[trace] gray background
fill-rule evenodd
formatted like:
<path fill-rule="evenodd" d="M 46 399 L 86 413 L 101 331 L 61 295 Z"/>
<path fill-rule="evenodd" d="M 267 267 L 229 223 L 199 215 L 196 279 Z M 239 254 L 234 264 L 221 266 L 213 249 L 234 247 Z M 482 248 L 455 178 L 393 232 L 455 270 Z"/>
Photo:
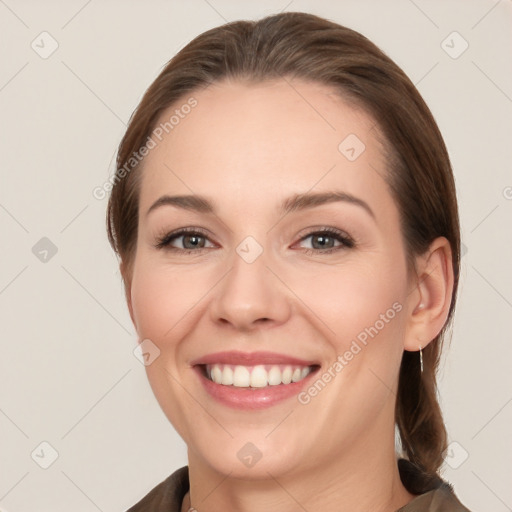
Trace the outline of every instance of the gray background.
<path fill-rule="evenodd" d="M 0 367 L 0 510 L 13 512 L 44 511 L 118 511 L 126 509 L 187 460 L 185 446 L 165 418 L 151 392 L 143 366 L 133 354 L 137 339 L 127 311 L 117 262 L 108 245 L 104 229 L 105 200 L 94 199 L 92 189 L 103 184 L 114 168 L 114 155 L 126 123 L 142 95 L 164 65 L 187 42 L 206 29 L 240 18 L 254 19 L 284 10 L 312 12 L 363 32 L 405 69 L 429 104 L 443 132 L 453 163 L 457 182 L 465 250 L 454 335 L 442 369 L 440 387 L 451 444 L 444 472 L 465 504 L 473 510 L 512 511 L 512 393 L 510 365 L 512 354 L 507 318 L 512 314 L 512 247 L 510 233 L 512 202 L 511 149 L 512 117 L 512 1 L 488 1 L 276 1 L 242 2 L 214 0 L 132 2 L 85 0 L 43 2 L 0 0 L 0 35 L 2 54 L 0 74 L 1 156 L 0 221 L 0 325 L 2 329 Z"/>

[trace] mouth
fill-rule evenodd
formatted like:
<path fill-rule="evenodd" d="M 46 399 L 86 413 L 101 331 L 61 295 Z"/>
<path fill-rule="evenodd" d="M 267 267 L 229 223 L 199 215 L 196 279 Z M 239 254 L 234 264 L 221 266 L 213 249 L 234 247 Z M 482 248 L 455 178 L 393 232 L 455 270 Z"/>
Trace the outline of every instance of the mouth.
<path fill-rule="evenodd" d="M 278 364 L 266 365 L 261 364 L 252 366 L 225 364 L 203 364 L 197 365 L 203 377 L 216 384 L 223 386 L 230 386 L 235 388 L 258 389 L 276 386 L 286 386 L 291 384 L 300 382 L 313 372 L 319 368 L 319 365 L 311 365 L 307 366 L 301 365 Z"/>
<path fill-rule="evenodd" d="M 213 353 L 194 360 L 189 363 L 199 377 L 200 381 L 206 393 L 218 403 L 231 408 L 248 411 L 266 408 L 297 396 L 312 380 L 320 367 L 319 361 L 315 361 L 302 359 L 288 355 L 262 351 L 249 353 L 235 350 Z"/>

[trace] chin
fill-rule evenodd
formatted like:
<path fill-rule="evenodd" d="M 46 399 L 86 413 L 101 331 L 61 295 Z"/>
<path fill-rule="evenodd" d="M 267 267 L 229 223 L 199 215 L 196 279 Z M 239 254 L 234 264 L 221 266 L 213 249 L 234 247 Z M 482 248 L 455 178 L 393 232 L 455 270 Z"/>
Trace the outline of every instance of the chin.
<path fill-rule="evenodd" d="M 189 444 L 189 463 L 194 464 L 194 458 L 200 458 L 217 473 L 228 475 L 233 478 L 256 480 L 268 479 L 270 475 L 276 477 L 287 473 L 292 468 L 297 468 L 301 463 L 291 442 L 285 449 L 282 443 L 276 443 L 264 439 L 264 435 L 251 437 L 247 432 L 243 438 L 235 438 L 223 443 L 218 440 L 204 440 L 195 446 Z"/>

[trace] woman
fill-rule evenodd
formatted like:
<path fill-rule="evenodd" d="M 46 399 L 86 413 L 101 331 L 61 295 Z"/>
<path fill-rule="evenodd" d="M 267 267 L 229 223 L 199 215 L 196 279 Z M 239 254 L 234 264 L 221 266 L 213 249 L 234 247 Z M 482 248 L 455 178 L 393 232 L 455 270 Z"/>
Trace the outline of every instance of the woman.
<path fill-rule="evenodd" d="M 447 437 L 436 393 L 436 372 L 443 338 L 453 315 L 459 275 L 460 237 L 455 187 L 447 151 L 433 117 L 408 77 L 363 35 L 311 14 L 283 13 L 254 22 L 240 21 L 211 30 L 194 39 L 171 60 L 143 97 L 120 144 L 107 219 L 110 242 L 119 256 L 130 314 L 145 353 L 147 375 L 160 407 L 188 446 L 188 464 L 157 486 L 129 511 L 330 511 L 467 511 L 439 475 Z"/>

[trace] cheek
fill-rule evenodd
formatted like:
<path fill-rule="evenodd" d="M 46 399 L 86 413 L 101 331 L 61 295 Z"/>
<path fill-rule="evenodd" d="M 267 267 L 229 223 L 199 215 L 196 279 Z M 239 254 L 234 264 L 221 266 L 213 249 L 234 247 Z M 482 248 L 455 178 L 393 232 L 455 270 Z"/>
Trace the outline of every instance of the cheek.
<path fill-rule="evenodd" d="M 198 304 L 204 292 L 204 286 L 200 287 L 196 284 L 202 280 L 202 274 L 198 271 L 190 271 L 167 267 L 148 262 L 135 265 L 131 291 L 132 304 L 138 335 L 142 338 L 148 338 L 160 341 L 170 336 L 175 337 L 175 332 L 180 331 L 180 325 L 194 306 Z"/>
<path fill-rule="evenodd" d="M 403 348 L 403 335 L 405 327 L 405 310 L 404 301 L 407 291 L 407 281 L 405 267 L 396 264 L 398 260 L 390 257 L 372 260 L 371 264 L 352 264 L 345 267 L 327 268 L 315 274 L 315 278 L 303 284 L 297 278 L 297 293 L 327 328 L 323 329 L 327 369 L 335 377 L 327 376 L 329 392 L 321 395 L 317 405 L 333 401 L 352 413 L 351 418 L 360 418 L 354 422 L 373 421 L 390 398 L 390 390 L 395 389 Z M 329 421 L 338 424 L 335 413 L 331 411 Z M 353 426 L 357 430 L 355 422 Z"/>
<path fill-rule="evenodd" d="M 183 379 L 182 356 L 180 352 L 182 345 L 180 341 L 194 329 L 194 324 L 205 290 L 197 285 L 204 277 L 204 273 L 182 270 L 158 265 L 153 261 L 145 261 L 140 259 L 134 267 L 131 292 L 133 311 L 139 340 L 149 339 L 160 349 L 159 356 L 145 368 L 150 386 L 164 413 L 183 439 L 187 440 L 190 434 L 185 411 L 194 410 L 195 405 L 180 383 Z"/>
<path fill-rule="evenodd" d="M 395 265 L 375 261 L 373 264 L 327 267 L 306 280 L 297 278 L 294 288 L 297 294 L 328 329 L 328 336 L 339 351 L 345 350 L 352 340 L 357 339 L 363 342 L 379 334 L 381 339 L 392 333 L 395 340 L 395 334 L 402 329 L 402 316 L 400 312 L 403 308 L 402 303 L 406 286 L 405 273 Z"/>

